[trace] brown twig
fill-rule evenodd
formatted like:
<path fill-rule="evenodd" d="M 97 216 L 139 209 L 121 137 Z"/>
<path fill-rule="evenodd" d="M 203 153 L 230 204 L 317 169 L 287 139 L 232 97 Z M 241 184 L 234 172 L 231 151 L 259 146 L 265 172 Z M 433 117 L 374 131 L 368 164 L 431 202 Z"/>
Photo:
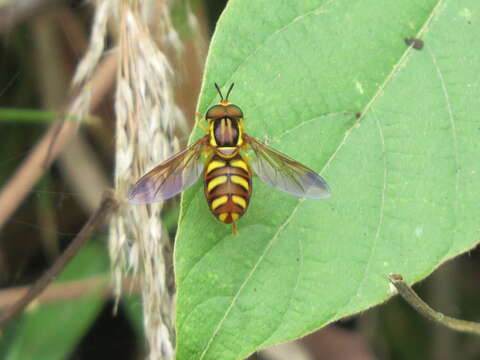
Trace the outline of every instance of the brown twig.
<path fill-rule="evenodd" d="M 113 190 L 107 190 L 104 194 L 103 200 L 98 208 L 91 216 L 82 229 L 58 259 L 54 263 L 32 286 L 25 295 L 21 298 L 12 306 L 0 315 L 0 329 L 4 327 L 10 320 L 23 310 L 37 297 L 42 293 L 45 289 L 65 267 L 77 253 L 83 245 L 92 235 L 95 231 L 104 221 L 106 217 L 116 206 Z"/>
<path fill-rule="evenodd" d="M 101 289 L 101 296 L 110 297 L 114 296 L 114 290 L 112 286 L 110 277 L 107 275 L 101 275 L 90 278 L 59 283 L 55 283 L 48 286 L 42 294 L 35 299 L 35 303 L 43 304 L 73 300 Z M 28 292 L 31 286 L 20 286 L 17 287 L 0 290 L 0 309 L 2 310 L 10 307 Z M 122 279 L 122 285 L 125 289 L 129 289 L 131 293 L 141 293 L 141 287 L 140 280 L 132 276 Z"/>
<path fill-rule="evenodd" d="M 47 132 L 19 167 L 11 178 L 0 191 L 0 228 L 4 225 L 11 215 L 29 192 L 33 186 L 43 173 L 45 169 L 42 165 L 47 154 L 48 148 L 57 135 L 60 124 L 56 123 L 51 126 Z M 78 123 L 74 122 L 68 122 L 62 129 L 58 136 L 56 143 L 59 150 L 66 144 L 68 139 L 74 134 L 78 128 Z"/>
<path fill-rule="evenodd" d="M 64 121 L 60 121 L 52 125 L 44 136 L 31 152 L 8 182 L 0 191 L 0 229 L 23 200 L 46 169 L 44 165 L 47 158 L 53 160 L 68 143 L 68 140 L 77 132 L 80 123 L 74 120 Z M 102 59 L 102 62 L 97 69 L 90 82 L 92 92 L 90 105 L 90 109 L 95 108 L 103 97 L 111 87 L 115 78 L 117 66 L 117 53 L 112 51 Z M 50 152 L 51 156 L 46 155 Z"/>
<path fill-rule="evenodd" d="M 408 284 L 404 281 L 402 276 L 398 274 L 392 274 L 388 276 L 390 281 L 395 287 L 405 301 L 406 301 L 419 313 L 428 319 L 455 331 L 480 335 L 480 323 L 473 322 L 452 318 L 434 310 L 420 298 Z"/>
<path fill-rule="evenodd" d="M 5 33 L 12 29 L 17 24 L 27 20 L 31 17 L 36 16 L 40 13 L 57 4 L 63 2 L 67 2 L 64 0 L 29 0 L 27 1 L 24 0 L 20 1 L 12 1 L 11 4 L 0 6 L 0 34 Z"/>

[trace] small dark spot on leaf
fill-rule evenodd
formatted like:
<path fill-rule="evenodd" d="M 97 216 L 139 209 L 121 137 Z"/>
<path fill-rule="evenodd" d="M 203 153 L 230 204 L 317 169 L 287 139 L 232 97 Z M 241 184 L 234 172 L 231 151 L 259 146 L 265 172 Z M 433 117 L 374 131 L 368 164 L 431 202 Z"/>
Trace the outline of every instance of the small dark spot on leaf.
<path fill-rule="evenodd" d="M 358 120 L 361 116 L 362 115 L 361 112 L 357 112 L 355 115 Z"/>
<path fill-rule="evenodd" d="M 405 38 L 404 40 L 406 44 L 410 46 L 411 45 L 414 49 L 419 50 L 420 50 L 423 48 L 424 44 L 423 40 L 416 38 Z"/>
<path fill-rule="evenodd" d="M 298 256 L 296 259 L 297 263 L 299 260 Z"/>

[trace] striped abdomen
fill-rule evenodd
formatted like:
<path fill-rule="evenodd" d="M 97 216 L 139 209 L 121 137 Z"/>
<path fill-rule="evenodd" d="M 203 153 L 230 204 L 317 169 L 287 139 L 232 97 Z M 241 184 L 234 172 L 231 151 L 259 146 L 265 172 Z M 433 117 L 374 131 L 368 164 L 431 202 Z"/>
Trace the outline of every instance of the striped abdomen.
<path fill-rule="evenodd" d="M 215 216 L 221 221 L 228 224 L 234 222 L 244 214 L 248 206 L 252 190 L 251 175 L 249 168 L 245 161 L 238 154 L 230 159 L 223 158 L 218 155 L 214 155 L 210 161 L 206 164 L 204 177 L 205 193 L 210 209 Z"/>

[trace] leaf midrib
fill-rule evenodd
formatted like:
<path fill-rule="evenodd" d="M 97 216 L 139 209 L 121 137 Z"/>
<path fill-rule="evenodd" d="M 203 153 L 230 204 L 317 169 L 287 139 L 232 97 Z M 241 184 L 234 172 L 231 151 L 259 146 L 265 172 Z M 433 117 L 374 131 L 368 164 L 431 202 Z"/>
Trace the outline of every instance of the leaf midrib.
<path fill-rule="evenodd" d="M 266 255 L 271 248 L 275 241 L 283 230 L 290 222 L 293 218 L 298 210 L 300 206 L 304 201 L 304 198 L 301 198 L 293 209 L 291 214 L 279 228 L 272 238 L 268 241 L 267 245 L 257 261 L 239 288 L 239 289 L 233 298 L 231 303 L 225 312 L 225 314 L 220 320 L 212 335 L 200 356 L 199 360 L 202 360 L 206 354 L 210 346 L 224 322 L 228 316 L 235 303 L 243 289 L 246 285 L 255 272 L 258 267 L 263 260 Z"/>

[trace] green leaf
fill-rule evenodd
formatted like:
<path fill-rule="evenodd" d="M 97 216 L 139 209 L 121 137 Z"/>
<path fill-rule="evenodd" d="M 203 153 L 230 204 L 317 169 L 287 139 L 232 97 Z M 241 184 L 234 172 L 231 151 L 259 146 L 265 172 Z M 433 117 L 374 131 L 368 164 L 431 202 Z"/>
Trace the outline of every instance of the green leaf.
<path fill-rule="evenodd" d="M 444 261 L 475 246 L 479 238 L 480 190 L 480 101 L 480 52 L 478 37 L 480 30 L 480 4 L 477 0 L 327 1 L 231 0 L 219 22 L 211 45 L 199 108 L 202 113 L 219 99 L 212 84 L 217 81 L 224 89 L 233 81 L 236 85 L 229 99 L 244 109 L 248 134 L 268 141 L 270 145 L 320 172 L 332 188 L 333 197 L 324 201 L 297 199 L 255 181 L 249 211 L 238 221 L 239 237 L 232 237 L 230 228 L 216 221 L 209 212 L 200 183 L 184 194 L 176 247 L 177 313 L 177 359 L 241 359 L 258 349 L 305 335 L 335 320 L 379 304 L 391 296 L 386 275 L 399 272 L 411 283 L 422 280 Z M 421 38 L 425 44 L 420 51 L 407 46 L 405 38 Z"/>
<path fill-rule="evenodd" d="M 59 116 L 55 112 L 42 110 L 30 109 L 1 108 L 0 109 L 0 122 L 5 122 L 28 123 L 39 123 L 52 122 L 58 120 Z"/>
<path fill-rule="evenodd" d="M 23 315 L 10 326 L 0 340 L 0 358 L 8 360 L 65 359 L 87 330 L 95 319 L 105 301 L 99 291 L 84 295 L 80 298 L 71 301 L 45 304 L 31 310 L 27 310 Z M 92 242 L 85 245 L 79 253 L 61 274 L 55 283 L 86 278 L 96 275 L 108 273 L 108 255 L 104 246 Z"/>

